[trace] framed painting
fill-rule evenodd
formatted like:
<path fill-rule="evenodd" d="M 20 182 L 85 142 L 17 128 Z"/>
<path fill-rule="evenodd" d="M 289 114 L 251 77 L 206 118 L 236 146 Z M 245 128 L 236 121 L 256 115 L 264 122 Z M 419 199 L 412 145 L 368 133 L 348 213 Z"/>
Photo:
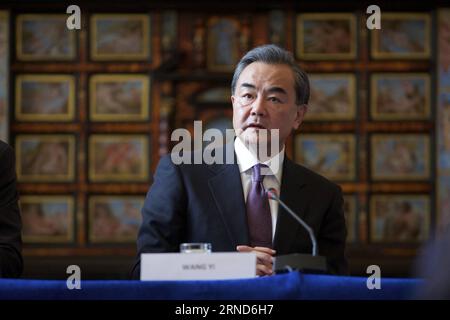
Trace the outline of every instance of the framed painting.
<path fill-rule="evenodd" d="M 149 60 L 151 57 L 151 47 L 150 36 L 151 32 L 150 23 L 150 17 L 145 14 L 93 14 L 91 18 L 90 51 L 92 60 L 99 61 L 108 61 L 125 60 L 130 61 Z"/>
<path fill-rule="evenodd" d="M 356 153 L 356 140 L 354 135 L 348 134 L 303 134 L 301 133 L 295 136 L 295 161 L 319 173 L 332 180 L 345 181 L 350 181 L 355 179 L 356 175 L 356 165 L 355 161 Z"/>
<path fill-rule="evenodd" d="M 351 74 L 310 74 L 310 100 L 308 106 L 308 110 L 305 116 L 305 121 L 335 121 L 354 120 L 356 117 L 356 82 L 355 75 Z"/>
<path fill-rule="evenodd" d="M 21 195 L 20 202 L 21 214 L 23 227 L 22 232 L 24 243 L 70 243 L 74 241 L 74 219 L 75 215 L 74 200 L 72 196 L 35 195 Z"/>
<path fill-rule="evenodd" d="M 426 195 L 417 195 L 397 194 L 395 195 L 373 195 L 370 200 L 370 224 L 371 242 L 378 243 L 419 243 L 427 240 L 429 236 L 430 222 L 430 198 Z"/>
<path fill-rule="evenodd" d="M 385 13 L 383 12 L 381 16 L 381 29 L 370 30 L 371 38 L 371 56 L 375 59 L 426 59 L 430 58 L 431 52 L 431 18 L 429 14 L 423 13 Z"/>
<path fill-rule="evenodd" d="M 44 135 L 30 134 L 16 135 L 15 150 L 16 148 L 16 166 L 18 181 L 21 182 L 70 182 L 74 180 L 75 172 L 75 136 L 68 134 Z"/>
<path fill-rule="evenodd" d="M 150 111 L 150 94 L 151 90 L 149 77 L 145 75 L 117 74 L 106 75 L 105 73 L 100 75 L 93 75 L 90 79 L 90 119 L 93 121 L 113 121 L 117 122 L 130 121 L 143 121 L 148 120 Z"/>
<path fill-rule="evenodd" d="M 281 10 L 271 10 L 268 17 L 269 23 L 269 37 L 270 43 L 275 44 L 281 47 L 285 47 L 286 41 L 286 14 Z"/>
<path fill-rule="evenodd" d="M 206 107 L 213 105 L 226 105 L 228 108 L 231 104 L 231 97 L 230 88 L 227 86 L 219 86 L 215 87 L 209 88 L 208 89 L 201 91 L 194 96 L 193 102 L 197 105 L 201 105 Z"/>
<path fill-rule="evenodd" d="M 96 134 L 89 137 L 89 177 L 92 182 L 129 182 L 133 181 L 140 182 L 148 181 L 150 164 L 149 163 L 149 139 L 148 135 L 131 135 L 125 134 L 121 135 L 115 134 L 108 135 L 102 134 Z"/>
<path fill-rule="evenodd" d="M 29 74 L 25 75 L 19 75 L 16 77 L 15 90 L 15 116 L 17 121 L 50 121 L 54 122 L 65 121 L 72 121 L 75 117 L 75 77 L 70 75 L 34 75 Z"/>
<path fill-rule="evenodd" d="M 356 58 L 357 54 L 356 17 L 351 13 L 306 13 L 297 15 L 296 36 L 296 55 L 299 60 L 351 60 Z"/>
<path fill-rule="evenodd" d="M 0 10 L 0 140 L 7 142 L 9 141 L 9 72 L 9 50 L 10 46 L 9 37 L 9 12 L 7 11 Z"/>
<path fill-rule="evenodd" d="M 162 12 L 161 21 L 162 19 L 161 26 L 161 47 L 163 52 L 166 53 L 174 52 L 177 48 L 178 44 L 178 16 L 176 10 L 166 10 Z"/>
<path fill-rule="evenodd" d="M 385 73 L 381 74 L 373 74 L 371 78 L 371 118 L 374 120 L 394 121 L 395 120 L 425 120 L 429 119 L 430 115 L 431 96 L 430 91 L 430 75 L 423 73 Z"/>
<path fill-rule="evenodd" d="M 377 181 L 382 180 L 427 180 L 430 176 L 430 136 L 423 134 L 375 134 L 371 136 L 371 173 L 372 179 Z"/>
<path fill-rule="evenodd" d="M 357 239 L 357 207 L 356 196 L 352 195 L 344 195 L 344 212 L 346 221 L 347 231 L 347 237 L 346 241 L 349 243 L 354 243 Z"/>
<path fill-rule="evenodd" d="M 229 72 L 233 70 L 239 58 L 239 24 L 236 19 L 221 17 L 211 17 L 208 22 L 207 60 L 207 66 L 210 71 Z"/>
<path fill-rule="evenodd" d="M 45 60 L 60 61 L 68 61 L 76 59 L 76 32 L 68 29 L 66 25 L 67 15 L 63 14 L 19 14 L 16 20 L 16 55 L 18 60 L 27 61 L 41 61 Z"/>
<path fill-rule="evenodd" d="M 141 224 L 141 210 L 143 206 L 145 197 L 143 196 L 90 196 L 89 201 L 89 242 L 94 243 L 135 243 L 137 238 L 138 231 Z"/>

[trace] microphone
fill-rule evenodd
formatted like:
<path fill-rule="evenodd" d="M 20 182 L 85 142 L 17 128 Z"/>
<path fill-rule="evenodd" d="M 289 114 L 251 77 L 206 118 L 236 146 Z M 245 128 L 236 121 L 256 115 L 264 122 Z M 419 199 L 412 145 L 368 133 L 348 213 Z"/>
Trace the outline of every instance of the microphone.
<path fill-rule="evenodd" d="M 290 272 L 293 268 L 323 273 L 326 272 L 326 261 L 325 257 L 319 256 L 317 255 L 318 249 L 317 240 L 311 227 L 302 219 L 291 210 L 278 196 L 276 189 L 270 187 L 266 192 L 269 199 L 277 201 L 303 228 L 307 230 L 312 244 L 312 256 L 303 254 L 293 254 L 280 256 L 276 257 L 274 267 L 275 271 L 279 270 L 288 269 Z"/>
<path fill-rule="evenodd" d="M 310 237 L 310 239 L 312 243 L 312 254 L 313 256 L 317 256 L 317 241 L 313 231 L 311 227 L 302 219 L 293 212 L 277 195 L 277 191 L 273 188 L 269 188 L 266 192 L 267 192 L 268 198 L 277 201 L 291 216 L 307 230 Z"/>

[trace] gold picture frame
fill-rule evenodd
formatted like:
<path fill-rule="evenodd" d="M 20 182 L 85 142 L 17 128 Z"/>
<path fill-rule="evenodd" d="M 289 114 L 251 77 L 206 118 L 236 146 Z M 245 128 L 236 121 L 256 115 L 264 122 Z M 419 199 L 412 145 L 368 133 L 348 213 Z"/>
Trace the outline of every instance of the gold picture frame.
<path fill-rule="evenodd" d="M 430 199 L 428 195 L 418 194 L 419 195 L 407 194 L 385 194 L 381 195 L 372 195 L 370 198 L 370 241 L 373 243 L 419 243 L 427 240 L 430 232 L 430 221 L 431 217 L 430 208 Z"/>
<path fill-rule="evenodd" d="M 357 56 L 357 42 L 356 27 L 357 23 L 356 16 L 351 13 L 305 13 L 297 15 L 296 26 L 296 57 L 300 60 L 354 60 Z M 335 43 L 335 47 L 330 45 Z"/>
<path fill-rule="evenodd" d="M 16 23 L 17 36 L 16 45 L 16 56 L 18 60 L 27 61 L 43 61 L 47 60 L 68 61 L 75 60 L 77 54 L 76 37 L 77 31 L 69 30 L 66 25 L 67 15 L 63 14 L 21 14 L 17 16 Z"/>
<path fill-rule="evenodd" d="M 356 117 L 356 76 L 350 73 L 313 73 L 309 74 L 311 91 L 307 112 L 305 116 L 305 121 L 339 121 L 354 120 Z"/>
<path fill-rule="evenodd" d="M 295 161 L 300 164 L 332 180 L 339 181 L 353 181 L 356 177 L 356 137 L 351 134 L 308 134 L 300 133 L 295 136 Z"/>
<path fill-rule="evenodd" d="M 73 121 L 75 117 L 75 77 L 71 75 L 61 74 L 48 74 L 44 75 L 28 74 L 23 74 L 16 77 L 15 88 L 15 116 L 18 121 L 30 122 L 41 121 L 64 122 Z"/>
<path fill-rule="evenodd" d="M 371 77 L 370 113 L 373 120 L 391 121 L 406 120 L 429 120 L 431 112 L 431 98 L 430 75 L 425 73 L 373 73 Z"/>
<path fill-rule="evenodd" d="M 428 59 L 431 55 L 431 18 L 429 14 L 423 13 L 395 13 L 383 12 L 381 16 L 382 29 L 375 29 L 370 31 L 371 39 L 371 57 L 374 59 Z M 399 37 L 404 41 L 398 41 Z"/>
<path fill-rule="evenodd" d="M 140 134 L 94 134 L 89 137 L 89 179 L 93 182 L 146 182 L 149 178 L 149 170 L 150 166 L 149 161 L 150 157 L 149 148 L 149 136 Z"/>
<path fill-rule="evenodd" d="M 150 39 L 151 29 L 151 16 L 144 14 L 92 14 L 90 21 L 91 26 L 90 43 L 90 51 L 91 59 L 95 61 L 138 61 L 151 59 L 151 43 Z"/>
<path fill-rule="evenodd" d="M 22 195 L 20 198 L 20 204 L 23 228 L 22 232 L 23 236 L 23 241 L 30 244 L 37 243 L 46 243 L 65 244 L 74 242 L 74 219 L 75 215 L 74 200 L 72 196 L 64 195 Z"/>
<path fill-rule="evenodd" d="M 138 231 L 141 224 L 141 216 L 140 212 L 144 204 L 145 196 L 128 195 L 126 196 L 104 195 L 89 196 L 89 227 L 88 238 L 90 243 L 135 243 L 137 238 Z"/>
<path fill-rule="evenodd" d="M 420 180 L 426 180 L 430 178 L 431 171 L 430 154 L 430 136 L 423 134 L 372 134 L 371 139 L 370 153 L 371 155 L 371 176 L 373 181 L 380 181 L 384 180 L 388 181 L 397 180 L 403 181 Z"/>
<path fill-rule="evenodd" d="M 89 112 L 91 121 L 113 121 L 117 122 L 132 121 L 145 121 L 149 119 L 150 109 L 150 99 L 151 85 L 149 76 L 145 75 L 117 74 L 98 74 L 92 76 L 89 81 L 89 86 L 90 90 L 89 97 L 90 105 Z"/>
<path fill-rule="evenodd" d="M 76 139 L 74 135 L 68 134 L 40 135 L 38 134 L 21 134 L 16 136 L 15 144 L 16 154 L 16 163 L 17 177 L 19 182 L 73 182 L 75 175 L 75 157 Z"/>

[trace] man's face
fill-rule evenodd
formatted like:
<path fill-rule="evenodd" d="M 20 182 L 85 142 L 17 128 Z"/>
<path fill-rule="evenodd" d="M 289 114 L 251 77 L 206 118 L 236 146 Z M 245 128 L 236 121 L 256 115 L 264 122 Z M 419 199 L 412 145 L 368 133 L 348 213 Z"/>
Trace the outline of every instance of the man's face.
<path fill-rule="evenodd" d="M 247 66 L 242 72 L 237 82 L 234 94 L 231 98 L 233 106 L 233 125 L 237 136 L 241 138 L 246 145 L 251 144 L 264 143 L 264 141 L 259 141 L 258 131 L 265 129 L 279 129 L 279 137 L 280 149 L 284 145 L 285 141 L 293 129 L 297 129 L 302 121 L 306 110 L 306 106 L 296 104 L 296 95 L 294 89 L 294 77 L 293 72 L 289 66 L 281 64 L 272 65 L 260 62 L 254 62 Z M 268 136 L 270 139 L 270 132 Z"/>

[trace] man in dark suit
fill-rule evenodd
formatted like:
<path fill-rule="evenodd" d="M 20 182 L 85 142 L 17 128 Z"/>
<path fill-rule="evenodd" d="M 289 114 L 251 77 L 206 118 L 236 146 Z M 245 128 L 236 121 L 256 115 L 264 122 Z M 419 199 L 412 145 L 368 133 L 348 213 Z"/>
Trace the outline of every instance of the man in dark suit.
<path fill-rule="evenodd" d="M 22 272 L 23 264 L 21 252 L 22 241 L 21 240 L 21 220 L 18 202 L 18 193 L 16 189 L 16 178 L 14 156 L 13 150 L 5 143 L 0 140 L 0 277 L 6 277 L 11 278 L 20 276 Z"/>
<path fill-rule="evenodd" d="M 257 256 L 257 275 L 269 275 L 273 273 L 272 266 L 273 256 L 292 253 L 311 253 L 312 245 L 307 232 L 282 208 L 275 201 L 267 199 L 264 189 L 275 188 L 284 202 L 310 225 L 318 239 L 319 254 L 327 257 L 328 271 L 335 274 L 347 274 L 347 264 L 344 251 L 346 235 L 342 193 L 339 186 L 285 157 L 285 143 L 289 135 L 300 126 L 306 111 L 309 97 L 309 82 L 306 74 L 298 67 L 290 53 L 271 44 L 253 49 L 244 56 L 236 67 L 232 83 L 233 125 L 237 138 L 231 143 L 226 144 L 222 153 L 226 155 L 231 151 L 235 161 L 228 163 L 174 164 L 172 155 L 161 158 L 151 187 L 142 210 L 143 221 L 138 237 L 138 253 L 177 252 L 181 242 L 207 242 L 212 244 L 213 251 L 226 251 L 255 252 Z M 255 145 L 275 148 L 275 152 L 266 157 L 252 151 Z M 138 258 L 133 271 L 134 278 L 139 278 L 140 263 Z M 267 138 L 261 135 L 262 130 L 268 132 Z M 278 128 L 277 136 L 271 133 Z M 278 138 L 275 145 L 272 137 Z"/>

